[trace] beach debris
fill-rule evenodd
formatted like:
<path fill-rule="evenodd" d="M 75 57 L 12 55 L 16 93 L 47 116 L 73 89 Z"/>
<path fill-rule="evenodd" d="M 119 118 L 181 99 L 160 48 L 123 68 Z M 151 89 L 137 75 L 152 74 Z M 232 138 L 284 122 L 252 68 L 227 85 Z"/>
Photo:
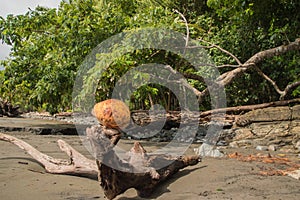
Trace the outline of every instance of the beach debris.
<path fill-rule="evenodd" d="M 273 145 L 269 145 L 268 148 L 269 151 L 277 151 L 279 147 L 277 145 L 271 144 Z"/>
<path fill-rule="evenodd" d="M 298 180 L 300 180 L 300 169 L 297 170 L 289 172 L 287 172 L 287 175 Z"/>
<path fill-rule="evenodd" d="M 267 146 L 263 146 L 259 145 L 256 147 L 256 150 L 263 151 L 268 151 L 268 147 Z"/>
<path fill-rule="evenodd" d="M 294 161 L 288 158 L 281 155 L 282 156 L 277 157 L 270 155 L 272 154 L 263 155 L 259 153 L 255 155 L 249 154 L 251 155 L 243 155 L 239 153 L 235 152 L 236 153 L 228 154 L 227 156 L 228 158 L 235 159 L 245 162 L 261 162 L 267 164 L 272 164 L 272 166 L 268 167 L 263 166 L 258 174 L 266 176 L 272 176 L 276 175 L 281 176 L 285 176 L 287 175 L 297 179 L 299 179 L 300 162 Z"/>

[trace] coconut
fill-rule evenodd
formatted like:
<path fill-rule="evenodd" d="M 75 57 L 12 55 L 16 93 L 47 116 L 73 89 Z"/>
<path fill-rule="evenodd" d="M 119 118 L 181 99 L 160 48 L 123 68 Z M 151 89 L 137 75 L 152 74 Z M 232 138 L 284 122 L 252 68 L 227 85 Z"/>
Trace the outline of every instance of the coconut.
<path fill-rule="evenodd" d="M 119 100 L 115 99 L 109 99 L 95 104 L 92 112 L 95 117 L 97 118 L 101 125 L 102 125 L 108 128 L 119 129 L 125 128 L 125 127 L 129 125 L 130 121 L 130 111 L 127 105 L 123 102 Z"/>

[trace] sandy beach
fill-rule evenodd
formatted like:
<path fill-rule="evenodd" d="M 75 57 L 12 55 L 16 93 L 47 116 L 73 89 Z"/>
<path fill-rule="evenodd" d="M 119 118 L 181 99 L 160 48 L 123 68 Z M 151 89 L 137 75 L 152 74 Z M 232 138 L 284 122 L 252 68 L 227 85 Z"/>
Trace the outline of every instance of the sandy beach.
<path fill-rule="evenodd" d="M 300 199 L 300 181 L 287 176 L 262 176 L 257 173 L 263 168 L 267 169 L 269 165 L 256 162 L 242 162 L 234 159 L 222 158 L 204 158 L 198 165 L 186 168 L 178 173 L 169 180 L 163 183 L 154 193 L 150 199 L 171 200 L 192 199 L 190 200 L 207 199 L 270 199 L 274 200 L 285 199 Z M 85 178 L 65 175 L 55 175 L 46 173 L 43 167 L 41 166 L 27 154 L 16 146 L 7 142 L 0 141 L 0 195 L 2 200 L 16 200 L 20 199 L 25 200 L 45 199 L 54 200 L 77 200 L 106 199 L 97 181 Z M 62 153 L 55 142 L 59 139 L 63 139 L 84 155 L 91 158 L 89 153 L 82 144 L 79 136 L 45 135 L 37 135 L 27 132 L 9 132 L 9 134 L 19 138 L 27 142 L 32 145 L 40 151 L 56 158 L 67 158 L 66 154 Z M 137 197 L 135 190 L 132 189 L 115 198 L 119 200 L 136 200 L 141 198 Z M 142 143 L 147 151 L 153 151 L 163 145 L 163 143 L 151 143 L 146 141 Z M 121 140 L 118 145 L 124 149 L 128 149 L 133 145 L 134 140 Z M 255 152 L 255 150 L 243 149 L 225 149 L 225 152 L 236 151 L 246 154 Z M 200 145 L 193 144 L 185 154 L 194 154 L 193 149 Z"/>

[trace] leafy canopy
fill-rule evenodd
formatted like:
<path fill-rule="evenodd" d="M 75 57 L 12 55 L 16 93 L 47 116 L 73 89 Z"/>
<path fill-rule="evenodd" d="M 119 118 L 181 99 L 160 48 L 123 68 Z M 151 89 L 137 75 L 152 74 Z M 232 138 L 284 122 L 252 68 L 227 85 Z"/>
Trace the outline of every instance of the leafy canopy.
<path fill-rule="evenodd" d="M 99 43 L 112 36 L 123 31 L 133 31 L 141 28 L 150 27 L 167 28 L 186 34 L 186 24 L 174 10 L 178 10 L 186 17 L 191 37 L 216 44 L 229 51 L 244 62 L 256 53 L 294 40 L 299 37 L 300 24 L 299 1 L 291 0 L 209 0 L 205 1 L 195 0 L 165 0 L 161 1 L 151 0 L 103 0 L 99 1 L 91 0 L 71 0 L 62 1 L 58 9 L 51 9 L 40 7 L 29 11 L 23 15 L 10 15 L 0 19 L 0 36 L 2 41 L 11 46 L 10 58 L 1 62 L 6 70 L 0 72 L 0 97 L 21 106 L 23 110 L 46 110 L 52 113 L 71 109 L 72 93 L 75 78 L 84 59 Z M 123 55 L 113 62 L 101 78 L 96 94 L 96 100 L 102 100 L 108 98 L 116 82 L 126 71 L 143 63 L 155 62 L 170 65 L 179 72 L 193 74 L 200 74 L 191 68 L 190 64 L 180 57 L 157 49 L 145 49 Z M 249 71 L 226 87 L 228 102 L 230 106 L 257 103 L 275 100 L 279 97 L 270 84 L 257 75 L 255 71 Z M 268 59 L 259 67 L 283 89 L 286 85 L 300 80 L 299 52 L 292 52 L 285 55 Z M 167 103 L 168 90 L 155 85 L 149 85 L 141 88 L 134 94 L 134 98 L 145 103 L 146 107 L 149 106 L 149 93 L 153 101 Z M 235 64 L 234 59 L 214 48 L 207 50 L 216 65 Z M 189 79 L 189 83 L 200 91 L 206 87 L 199 80 Z M 289 98 L 300 97 L 300 88 L 293 91 Z M 229 68 L 221 68 L 220 73 L 227 72 Z M 209 105 L 204 103 L 202 109 L 209 109 Z"/>

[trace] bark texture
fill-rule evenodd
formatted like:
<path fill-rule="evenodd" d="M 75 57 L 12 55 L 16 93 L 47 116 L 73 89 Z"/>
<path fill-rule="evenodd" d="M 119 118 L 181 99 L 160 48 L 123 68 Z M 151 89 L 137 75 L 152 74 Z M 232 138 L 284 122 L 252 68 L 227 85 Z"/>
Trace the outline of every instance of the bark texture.
<path fill-rule="evenodd" d="M 167 179 L 180 170 L 188 166 L 197 164 L 200 160 L 200 156 L 184 156 L 176 158 L 165 155 L 148 155 L 146 151 L 139 142 L 135 142 L 134 145 L 128 154 L 128 158 L 124 160 L 119 158 L 113 150 L 115 138 L 109 139 L 103 130 L 103 127 L 99 126 L 93 126 L 87 129 L 87 135 L 90 141 L 96 157 L 96 160 L 99 172 L 99 178 L 100 184 L 103 189 L 105 194 L 108 199 L 113 199 L 118 195 L 123 193 L 130 188 L 136 189 L 139 196 L 142 197 L 149 197 L 158 185 L 158 184 Z"/>

